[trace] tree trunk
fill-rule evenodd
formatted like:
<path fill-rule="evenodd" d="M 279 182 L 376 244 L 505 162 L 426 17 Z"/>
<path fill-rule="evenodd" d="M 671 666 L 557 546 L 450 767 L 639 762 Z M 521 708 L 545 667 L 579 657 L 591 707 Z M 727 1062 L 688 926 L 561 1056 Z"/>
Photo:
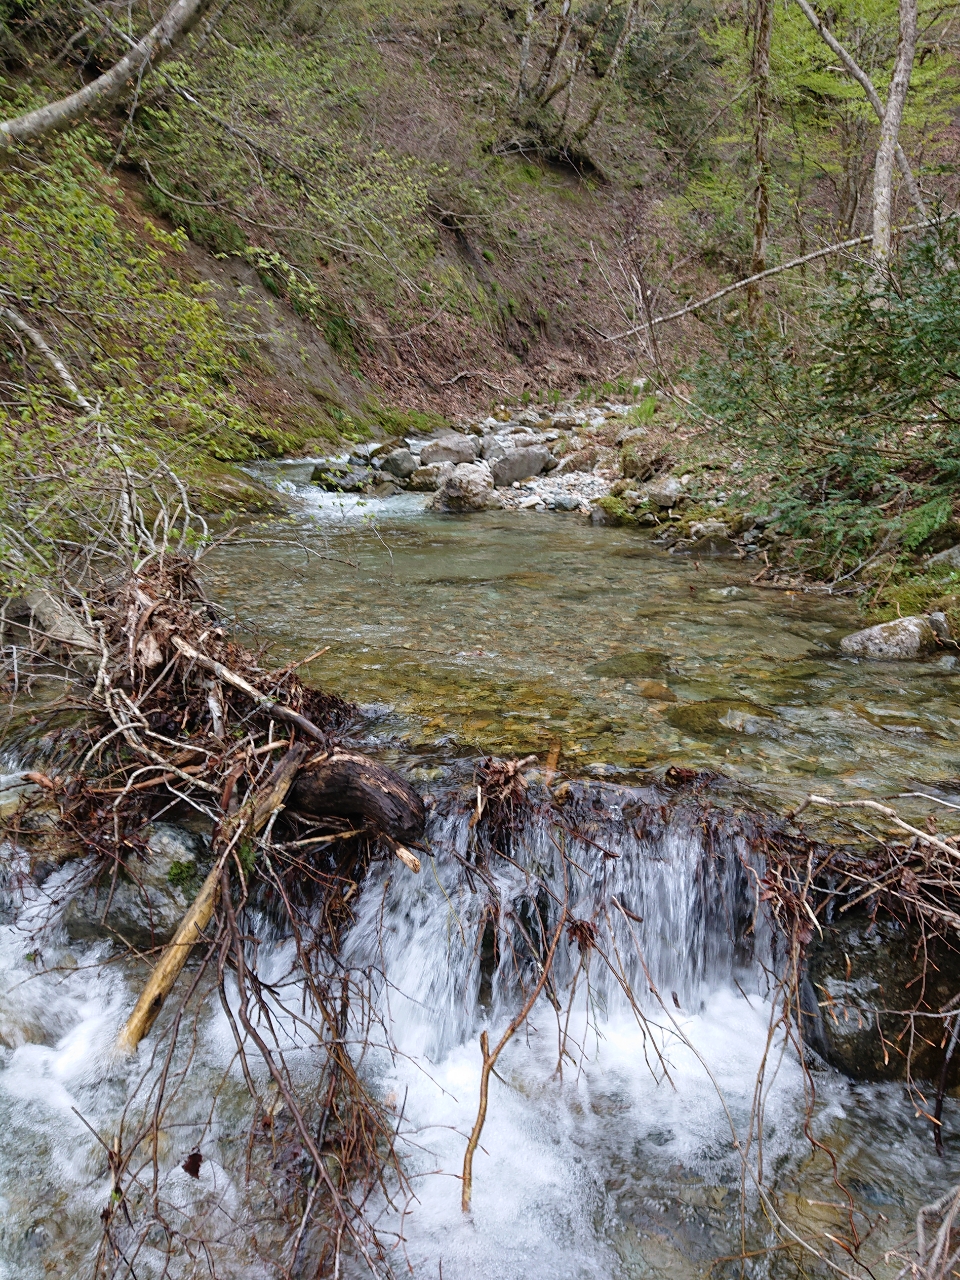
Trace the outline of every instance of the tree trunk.
<path fill-rule="evenodd" d="M 288 807 L 316 816 L 333 815 L 349 819 L 401 842 L 420 840 L 425 824 L 425 809 L 421 797 L 400 775 L 361 753 L 336 749 L 305 763 L 290 792 Z"/>
<path fill-rule="evenodd" d="M 896 62 L 881 125 L 880 139 L 875 162 L 873 192 L 872 255 L 879 266 L 889 258 L 893 198 L 892 177 L 900 129 L 914 62 L 917 37 L 917 0 L 899 0 L 899 38 Z"/>
<path fill-rule="evenodd" d="M 881 124 L 884 117 L 884 107 L 871 80 L 846 49 L 825 26 L 807 0 L 796 0 L 810 23 L 830 49 L 835 53 L 853 79 L 860 83 Z M 924 200 L 905 153 L 898 141 L 896 148 L 896 159 L 911 198 L 921 218 L 925 220 L 927 213 Z"/>
<path fill-rule="evenodd" d="M 773 0 L 755 0 L 752 41 L 751 78 L 754 88 L 754 158 L 755 176 L 754 199 L 754 230 L 751 275 L 757 276 L 767 269 L 765 257 L 770 208 L 770 170 L 769 147 L 770 117 L 770 54 L 773 19 Z M 757 328 L 762 316 L 763 290 L 758 282 L 748 287 L 748 318 L 751 328 Z"/>
<path fill-rule="evenodd" d="M 211 0 L 176 0 L 167 10 L 162 19 L 109 70 L 74 94 L 12 119 L 0 122 L 0 149 L 31 142 L 69 126 L 89 111 L 107 104 L 120 96 L 126 86 L 167 55 L 195 24 Z"/>

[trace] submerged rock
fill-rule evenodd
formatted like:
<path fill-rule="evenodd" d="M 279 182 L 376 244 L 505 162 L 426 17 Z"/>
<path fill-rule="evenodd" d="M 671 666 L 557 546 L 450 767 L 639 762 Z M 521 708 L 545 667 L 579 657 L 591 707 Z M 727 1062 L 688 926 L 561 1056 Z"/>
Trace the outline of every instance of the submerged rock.
<path fill-rule="evenodd" d="M 845 655 L 880 660 L 904 660 L 926 656 L 937 651 L 941 646 L 940 638 L 928 618 L 921 616 L 910 616 L 875 625 L 843 637 L 840 642 L 840 649 Z"/>
<path fill-rule="evenodd" d="M 745 733 L 758 732 L 764 720 L 776 720 L 776 714 L 767 708 L 743 699 L 717 698 L 680 704 L 666 713 L 666 719 L 673 726 L 690 735 L 714 737 L 736 732 Z"/>
<path fill-rule="evenodd" d="M 111 937 L 143 949 L 167 942 L 173 935 L 201 883 L 202 875 L 198 862 L 202 853 L 202 841 L 190 832 L 172 824 L 154 823 L 149 837 L 147 856 L 132 855 L 115 877 L 107 867 L 97 880 L 71 901 L 64 915 L 64 925 L 72 938 Z"/>
<path fill-rule="evenodd" d="M 354 465 L 336 459 L 325 459 L 315 466 L 310 481 L 329 491 L 336 492 L 364 492 L 376 479 L 376 474 L 372 468 Z"/>
<path fill-rule="evenodd" d="M 493 507 L 500 507 L 502 503 L 494 488 L 494 483 L 490 467 L 483 461 L 456 465 L 443 480 L 429 506 L 433 510 L 451 513 L 463 513 L 484 510 Z"/>
<path fill-rule="evenodd" d="M 803 980 L 803 1039 L 830 1064 L 855 1080 L 874 1081 L 912 1079 L 938 1082 L 943 1068 L 946 1023 L 934 1015 L 953 1000 L 960 985 L 960 954 L 941 939 L 929 936 L 923 940 L 918 929 L 891 919 L 871 921 L 866 915 L 856 915 L 825 926 L 822 938 L 815 935 L 808 948 Z M 948 1069 L 947 1088 L 960 1083 L 960 1048 L 953 1054 Z M 912 1035 L 907 1011 L 915 1010 Z M 928 959 L 923 977 L 923 956 Z"/>
<path fill-rule="evenodd" d="M 588 667 L 586 672 L 590 675 L 631 679 L 639 677 L 659 677 L 666 669 L 668 660 L 664 653 L 654 650 L 645 650 L 617 655 Z"/>

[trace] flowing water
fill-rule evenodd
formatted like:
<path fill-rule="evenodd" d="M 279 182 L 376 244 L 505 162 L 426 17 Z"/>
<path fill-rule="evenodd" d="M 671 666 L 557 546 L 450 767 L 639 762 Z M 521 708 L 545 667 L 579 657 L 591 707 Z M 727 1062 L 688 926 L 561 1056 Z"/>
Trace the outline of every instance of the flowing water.
<path fill-rule="evenodd" d="M 376 1016 L 362 1070 L 393 1112 L 409 1188 L 370 1204 L 395 1273 L 449 1280 L 535 1280 L 739 1274 L 738 1252 L 748 1275 L 796 1275 L 797 1259 L 777 1250 L 773 1224 L 804 1237 L 848 1233 L 848 1208 L 829 1159 L 804 1137 L 803 1125 L 834 1151 L 874 1275 L 896 1274 L 882 1253 L 906 1235 L 915 1209 L 960 1178 L 960 1129 L 955 1102 L 947 1099 L 944 1160 L 900 1085 L 856 1086 L 828 1069 L 805 1074 L 777 1025 L 770 993 L 777 947 L 757 912 L 757 858 L 738 792 L 780 809 L 812 787 L 842 797 L 932 788 L 957 801 L 956 676 L 948 662 L 863 665 L 836 657 L 835 640 L 856 623 L 847 603 L 757 590 L 737 562 L 693 563 L 657 552 L 633 532 L 589 527 L 575 517 L 496 513 L 461 519 L 426 516 L 411 499 L 337 509 L 303 493 L 303 515 L 216 555 L 206 572 L 221 607 L 279 663 L 330 647 L 309 669 L 311 678 L 364 705 L 351 739 L 396 761 L 428 796 L 431 857 L 419 877 L 381 861 L 370 868 L 342 958 L 368 985 Z M 110 942 L 72 939 L 59 922 L 75 871 L 60 870 L 33 886 L 11 850 L 4 866 L 0 967 L 0 1276 L 90 1275 L 110 1186 L 107 1147 L 139 1079 L 157 1080 L 146 1045 L 133 1063 L 114 1060 L 111 1041 L 142 980 L 142 967 L 116 960 Z M 271 1276 L 284 1270 L 260 1248 L 241 1177 L 248 1106 L 227 1017 L 212 999 L 199 1013 L 195 1052 L 182 1062 L 177 1115 L 161 1128 L 160 1188 L 169 1221 L 213 1241 L 209 1254 L 179 1245 L 169 1275 Z M 469 761 L 480 752 L 544 754 L 556 743 L 572 783 L 565 804 L 510 836 L 510 854 L 477 867 L 470 820 L 475 798 Z M 499 1060 L 475 1168 L 472 1215 L 461 1214 L 459 1170 L 479 1099 L 481 1030 L 495 1042 L 519 1007 L 519 984 L 536 981 L 535 961 L 556 931 L 563 899 L 572 919 L 596 921 L 595 947 L 560 932 L 553 983 Z M 666 764 L 707 767 L 731 778 L 710 822 L 657 779 Z M 155 1227 L 127 1275 L 163 1275 L 166 1236 Z M 290 945 L 281 938 L 259 949 L 263 973 L 284 982 Z M 295 1026 L 278 1017 L 278 1033 L 312 1070 Z M 196 1181 L 180 1165 L 197 1143 L 205 1158 Z M 756 1187 L 761 1111 L 764 1194 Z M 364 1274 L 356 1258 L 345 1257 L 342 1274 Z M 802 1269 L 827 1273 L 809 1256 Z"/>

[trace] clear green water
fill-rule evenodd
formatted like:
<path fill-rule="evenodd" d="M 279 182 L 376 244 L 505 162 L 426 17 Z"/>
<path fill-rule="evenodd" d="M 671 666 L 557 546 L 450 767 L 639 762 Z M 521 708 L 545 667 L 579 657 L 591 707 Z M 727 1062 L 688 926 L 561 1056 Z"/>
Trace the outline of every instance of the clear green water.
<path fill-rule="evenodd" d="M 861 624 L 851 602 L 764 590 L 749 583 L 755 568 L 729 559 L 699 563 L 658 551 L 635 531 L 591 527 L 578 517 L 498 512 L 458 518 L 435 516 L 385 503 L 362 520 L 334 521 L 307 509 L 297 531 L 317 557 L 300 548 L 240 544 L 217 553 L 206 568 L 212 588 L 249 635 L 266 644 L 273 660 L 288 661 L 329 645 L 329 651 L 306 669 L 310 680 L 364 704 L 379 704 L 385 726 L 418 752 L 545 753 L 559 741 L 563 767 L 573 772 L 602 764 L 631 767 L 668 763 L 716 768 L 771 798 L 793 799 L 811 789 L 838 795 L 891 794 L 956 779 L 960 772 L 960 668 L 950 658 L 898 663 L 860 663 L 837 655 L 836 642 Z"/>

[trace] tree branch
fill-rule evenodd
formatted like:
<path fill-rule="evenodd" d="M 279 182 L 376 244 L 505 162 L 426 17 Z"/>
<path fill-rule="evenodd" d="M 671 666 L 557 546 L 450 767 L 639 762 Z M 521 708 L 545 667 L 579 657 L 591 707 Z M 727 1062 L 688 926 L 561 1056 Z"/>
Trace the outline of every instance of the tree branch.
<path fill-rule="evenodd" d="M 51 133 L 68 127 L 91 109 L 107 104 L 119 96 L 131 80 L 136 80 L 168 54 L 191 29 L 211 0 L 175 0 L 158 23 L 110 69 L 75 93 L 15 118 L 0 122 L 0 150 L 35 141 Z"/>

